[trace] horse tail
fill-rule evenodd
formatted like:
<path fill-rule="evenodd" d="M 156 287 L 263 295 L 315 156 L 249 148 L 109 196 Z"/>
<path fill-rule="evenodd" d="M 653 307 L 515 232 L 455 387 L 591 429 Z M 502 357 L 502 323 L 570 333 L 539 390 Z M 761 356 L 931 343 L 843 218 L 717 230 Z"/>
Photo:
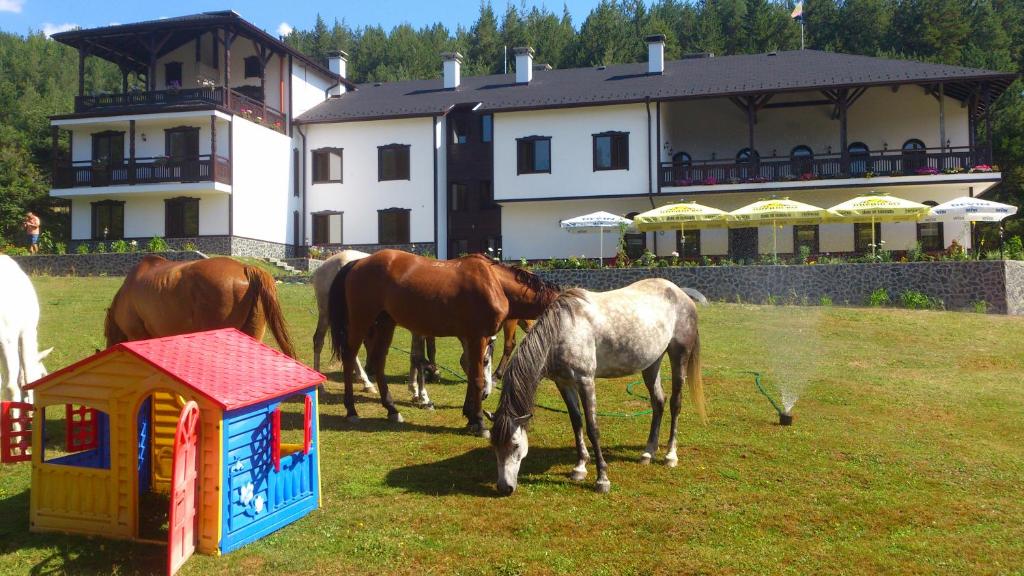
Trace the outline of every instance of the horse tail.
<path fill-rule="evenodd" d="M 709 302 L 705 295 L 704 295 L 699 291 L 693 288 L 687 287 L 681 287 L 684 293 L 686 293 L 695 303 L 703 305 L 707 305 Z"/>
<path fill-rule="evenodd" d="M 328 295 L 328 314 L 330 325 L 332 348 L 335 357 L 341 359 L 344 353 L 348 351 L 347 335 L 348 321 L 348 308 L 346 290 L 346 282 L 348 274 L 357 261 L 352 261 L 345 264 L 337 273 L 330 287 Z"/>
<path fill-rule="evenodd" d="M 703 387 L 701 363 L 700 358 L 700 340 L 699 333 L 695 333 L 694 341 L 687 364 L 687 373 L 686 380 L 688 385 L 691 398 L 695 406 L 702 423 L 707 425 L 707 418 L 705 400 Z"/>
<path fill-rule="evenodd" d="M 249 292 L 255 297 L 248 317 L 245 326 L 253 326 L 258 307 L 262 308 L 265 319 L 279 346 L 284 353 L 290 357 L 295 358 L 296 356 L 277 296 L 276 286 L 273 277 L 267 272 L 255 266 L 247 265 L 243 267 L 249 284 Z"/>

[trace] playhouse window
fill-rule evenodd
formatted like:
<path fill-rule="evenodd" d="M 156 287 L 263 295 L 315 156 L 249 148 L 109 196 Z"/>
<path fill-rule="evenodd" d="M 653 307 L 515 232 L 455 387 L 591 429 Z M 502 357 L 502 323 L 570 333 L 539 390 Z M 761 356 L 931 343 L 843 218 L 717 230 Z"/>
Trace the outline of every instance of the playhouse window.
<path fill-rule="evenodd" d="M 106 413 L 89 407 L 75 404 L 46 406 L 43 428 L 44 463 L 103 469 L 110 469 L 109 419 Z"/>
<path fill-rule="evenodd" d="M 281 458 L 300 453 L 308 454 L 311 448 L 312 440 L 312 398 L 307 394 L 300 394 L 285 399 L 271 414 L 272 442 L 271 446 L 273 463 L 276 471 L 280 469 Z"/>

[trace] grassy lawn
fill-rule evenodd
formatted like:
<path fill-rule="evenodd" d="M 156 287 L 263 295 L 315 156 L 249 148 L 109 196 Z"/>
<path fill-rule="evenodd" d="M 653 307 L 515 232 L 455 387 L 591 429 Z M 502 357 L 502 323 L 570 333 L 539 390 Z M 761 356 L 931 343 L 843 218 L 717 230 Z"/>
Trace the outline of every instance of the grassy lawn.
<path fill-rule="evenodd" d="M 181 574 L 786 574 L 1024 574 L 1024 318 L 897 310 L 715 304 L 700 311 L 710 424 L 701 428 L 687 401 L 681 426 L 679 467 L 638 463 L 650 417 L 601 419 L 602 441 L 610 462 L 611 494 L 593 493 L 594 467 L 582 485 L 567 479 L 576 458 L 567 416 L 540 408 L 535 416 L 517 493 L 508 499 L 495 497 L 495 460 L 485 441 L 461 433 L 463 385 L 450 375 L 429 389 L 438 409 L 432 413 L 411 407 L 403 381 L 408 359 L 392 352 L 387 370 L 407 423 L 389 424 L 376 398 L 360 393 L 361 424 L 343 423 L 339 383 L 330 383 L 321 405 L 323 509 L 271 536 L 221 558 L 195 555 Z M 161 569 L 165 551 L 158 546 L 28 532 L 28 465 L 0 468 L 0 574 L 150 573 Z M 47 365 L 56 370 L 102 346 L 102 317 L 121 279 L 35 278 L 43 310 L 41 344 L 56 347 Z M 310 363 L 315 304 L 310 286 L 284 285 L 278 287 L 302 359 Z M 802 389 L 792 428 L 782 428 L 767 401 L 757 393 L 748 370 L 762 371 L 769 385 Z M 601 382 L 598 402 L 604 412 L 638 411 L 648 404 L 626 393 L 630 378 Z M 458 367 L 456 341 L 447 338 L 438 346 L 441 364 Z M 545 383 L 539 400 L 545 406 L 561 405 L 553 384 Z M 406 349 L 409 336 L 401 331 L 394 344 Z M 335 365 L 329 363 L 332 382 L 340 378 Z"/>

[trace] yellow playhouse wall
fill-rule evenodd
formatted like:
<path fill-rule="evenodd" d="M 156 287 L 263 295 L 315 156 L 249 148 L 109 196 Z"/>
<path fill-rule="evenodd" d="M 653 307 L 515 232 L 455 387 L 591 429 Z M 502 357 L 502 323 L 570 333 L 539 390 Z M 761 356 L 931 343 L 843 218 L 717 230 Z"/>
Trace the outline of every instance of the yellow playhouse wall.
<path fill-rule="evenodd" d="M 31 530 L 71 532 L 129 539 L 136 537 L 138 512 L 137 444 L 136 415 L 142 401 L 157 390 L 163 391 L 166 399 L 176 395 L 198 402 L 201 420 L 198 501 L 199 527 L 198 551 L 209 554 L 216 553 L 219 545 L 221 520 L 220 483 L 221 453 L 221 412 L 219 407 L 128 353 L 118 352 L 103 357 L 38 388 L 35 393 L 36 410 L 33 431 L 32 489 L 30 499 Z M 111 466 L 108 471 L 42 463 L 42 425 L 44 417 L 43 405 L 81 404 L 103 411 L 109 416 Z"/>

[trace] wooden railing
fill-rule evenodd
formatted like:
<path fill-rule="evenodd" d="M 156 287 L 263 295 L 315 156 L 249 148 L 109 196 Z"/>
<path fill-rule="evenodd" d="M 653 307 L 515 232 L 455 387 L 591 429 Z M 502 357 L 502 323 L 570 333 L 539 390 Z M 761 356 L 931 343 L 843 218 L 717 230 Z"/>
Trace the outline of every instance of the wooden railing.
<path fill-rule="evenodd" d="M 221 156 L 211 159 L 210 155 L 202 155 L 192 159 L 138 158 L 111 165 L 83 161 L 57 166 L 53 179 L 53 187 L 58 189 L 122 185 L 166 183 L 213 182 L 231 184 L 231 164 L 229 159 Z"/>
<path fill-rule="evenodd" d="M 130 112 L 134 109 L 171 106 L 208 105 L 221 106 L 251 121 L 258 123 L 282 133 L 285 133 L 285 115 L 277 110 L 256 99 L 248 97 L 234 90 L 217 87 L 202 87 L 121 93 L 90 96 L 75 96 L 75 113 L 98 112 Z"/>
<path fill-rule="evenodd" d="M 865 155 L 850 154 L 845 160 L 840 154 L 815 155 L 811 158 L 796 158 L 775 156 L 758 158 L 745 162 L 710 160 L 679 163 L 666 162 L 661 164 L 659 174 L 659 187 L 778 182 L 880 176 L 922 175 L 965 172 L 979 165 L 989 163 L 987 150 L 978 148 L 954 147 L 906 151 L 896 150 L 870 153 Z"/>

